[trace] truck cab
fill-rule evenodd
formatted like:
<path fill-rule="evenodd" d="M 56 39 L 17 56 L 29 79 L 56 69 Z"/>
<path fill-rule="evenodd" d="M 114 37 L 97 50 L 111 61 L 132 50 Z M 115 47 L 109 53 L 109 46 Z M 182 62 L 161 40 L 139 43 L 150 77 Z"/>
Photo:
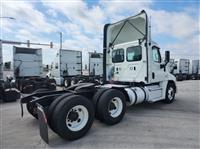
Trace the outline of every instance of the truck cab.
<path fill-rule="evenodd" d="M 160 52 L 160 48 L 158 44 L 151 40 L 151 33 L 147 15 L 145 11 L 143 11 L 137 15 L 120 21 L 112 24 L 106 24 L 104 28 L 104 87 L 115 88 L 123 88 L 129 101 L 136 104 L 142 102 L 154 102 L 165 99 L 168 89 L 169 83 L 173 90 L 174 95 L 176 91 L 176 79 L 169 71 L 167 65 L 169 64 L 170 56 L 169 51 L 165 51 L 165 58 L 166 59 L 162 60 Z M 135 89 L 144 91 L 142 92 L 138 91 L 131 91 Z M 137 96 L 139 96 L 143 99 L 138 100 Z"/>
<path fill-rule="evenodd" d="M 162 61 L 160 52 L 160 48 L 158 44 L 151 40 L 150 29 L 148 25 L 148 19 L 146 14 L 143 10 L 141 13 L 137 15 L 118 22 L 113 24 L 109 24 L 105 25 L 104 32 L 104 55 L 106 59 L 105 62 L 106 66 L 104 70 L 105 76 L 105 82 L 110 81 L 112 82 L 131 83 L 135 82 L 148 84 L 170 80 L 175 80 L 174 76 L 167 71 L 166 70 L 165 62 L 166 64 L 168 60 Z"/>
<path fill-rule="evenodd" d="M 108 69 L 107 80 L 114 82 L 141 82 L 149 84 L 150 83 L 160 82 L 165 80 L 172 79 L 173 79 L 173 77 L 169 72 L 165 71 L 165 68 L 163 67 L 164 63 L 161 59 L 160 49 L 157 43 L 153 42 L 149 48 L 150 49 L 149 54 L 151 51 L 151 56 L 150 54 L 149 58 L 150 63 L 147 64 L 150 66 L 150 74 L 148 74 L 149 78 L 148 76 L 149 81 L 147 83 L 147 66 L 146 53 L 145 46 L 138 43 L 138 41 L 132 41 L 134 42 L 130 42 L 116 45 L 115 48 L 110 51 L 107 55 L 109 57 L 107 65 Z"/>

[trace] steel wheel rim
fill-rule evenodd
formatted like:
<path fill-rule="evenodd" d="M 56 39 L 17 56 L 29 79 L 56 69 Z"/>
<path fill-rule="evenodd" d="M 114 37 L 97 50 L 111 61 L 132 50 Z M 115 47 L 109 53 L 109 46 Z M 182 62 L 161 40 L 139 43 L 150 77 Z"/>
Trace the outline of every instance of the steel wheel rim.
<path fill-rule="evenodd" d="M 87 108 L 82 105 L 78 105 L 70 109 L 67 115 L 66 120 L 66 124 L 67 128 L 71 130 L 72 131 L 78 131 L 82 129 L 86 126 L 87 123 L 89 118 L 89 114 Z M 70 119 L 70 114 L 71 112 L 75 112 L 77 113 L 77 117 L 75 121 L 75 118 L 74 120 Z"/>
<path fill-rule="evenodd" d="M 123 104 L 120 98 L 118 97 L 114 97 L 110 102 L 108 108 L 109 113 L 111 117 L 115 118 L 119 116 L 121 113 L 123 109 Z M 111 107 L 114 106 L 113 108 Z"/>
<path fill-rule="evenodd" d="M 76 84 L 74 79 L 73 81 L 72 79 L 71 84 L 71 85 L 75 85 Z"/>
<path fill-rule="evenodd" d="M 68 81 L 66 80 L 65 79 L 64 84 L 67 88 L 68 86 Z"/>
<path fill-rule="evenodd" d="M 172 100 L 174 96 L 174 90 L 171 86 L 168 90 L 168 96 L 169 100 Z"/>

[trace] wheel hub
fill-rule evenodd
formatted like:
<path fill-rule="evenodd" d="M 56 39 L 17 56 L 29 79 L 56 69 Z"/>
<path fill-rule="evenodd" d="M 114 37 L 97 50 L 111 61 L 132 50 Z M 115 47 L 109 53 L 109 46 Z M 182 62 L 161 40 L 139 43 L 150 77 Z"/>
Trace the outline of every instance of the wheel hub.
<path fill-rule="evenodd" d="M 115 110 L 116 108 L 115 104 L 112 102 L 111 102 L 110 106 L 110 110 Z"/>
<path fill-rule="evenodd" d="M 69 114 L 68 118 L 70 119 L 68 120 L 75 121 L 79 118 L 77 117 L 79 117 L 77 112 L 73 111 L 72 110 Z"/>
<path fill-rule="evenodd" d="M 123 105 L 121 99 L 118 97 L 114 97 L 110 102 L 108 109 L 110 116 L 114 118 L 119 116 L 121 114 L 123 107 Z"/>
<path fill-rule="evenodd" d="M 174 91 L 173 88 L 169 88 L 168 93 L 168 97 L 171 101 L 172 100 L 174 95 Z"/>

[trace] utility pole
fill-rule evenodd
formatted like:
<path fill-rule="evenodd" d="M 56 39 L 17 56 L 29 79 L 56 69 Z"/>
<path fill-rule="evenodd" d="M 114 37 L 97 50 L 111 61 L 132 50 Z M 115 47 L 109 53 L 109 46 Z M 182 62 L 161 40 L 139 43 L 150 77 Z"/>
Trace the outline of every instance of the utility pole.
<path fill-rule="evenodd" d="M 62 32 L 59 32 L 60 36 L 60 49 L 62 49 Z"/>
<path fill-rule="evenodd" d="M 61 67 L 61 56 L 62 42 L 62 32 L 59 32 L 60 38 L 60 47 L 58 51 L 59 53 L 59 60 L 60 64 L 59 64 Z M 61 68 L 60 70 L 60 75 L 61 73 Z"/>

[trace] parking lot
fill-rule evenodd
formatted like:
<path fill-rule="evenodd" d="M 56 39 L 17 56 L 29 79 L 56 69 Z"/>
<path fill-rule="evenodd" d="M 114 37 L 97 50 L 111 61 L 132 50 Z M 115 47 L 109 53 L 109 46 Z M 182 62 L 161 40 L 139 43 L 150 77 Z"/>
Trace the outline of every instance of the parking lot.
<path fill-rule="evenodd" d="M 177 83 L 178 87 L 178 91 L 175 102 L 171 104 L 165 104 L 161 102 L 150 104 L 142 104 L 134 106 L 128 108 L 125 116 L 121 123 L 113 126 L 108 126 L 96 120 L 88 134 L 84 137 L 76 141 L 71 142 L 63 140 L 56 134 L 49 130 L 49 134 L 50 144 L 48 145 L 43 142 L 39 135 L 38 124 L 36 120 L 25 111 L 25 116 L 21 118 L 20 102 L 8 103 L 0 103 L 1 122 L 0 125 L 0 149 L 9 148 L 25 149 L 32 148 L 116 148 L 149 148 L 147 149 L 154 148 L 160 149 L 165 148 L 184 148 L 188 149 L 193 148 L 200 148 L 200 128 L 199 130 L 200 122 L 199 111 L 200 91 L 200 81 L 183 81 Z"/>

